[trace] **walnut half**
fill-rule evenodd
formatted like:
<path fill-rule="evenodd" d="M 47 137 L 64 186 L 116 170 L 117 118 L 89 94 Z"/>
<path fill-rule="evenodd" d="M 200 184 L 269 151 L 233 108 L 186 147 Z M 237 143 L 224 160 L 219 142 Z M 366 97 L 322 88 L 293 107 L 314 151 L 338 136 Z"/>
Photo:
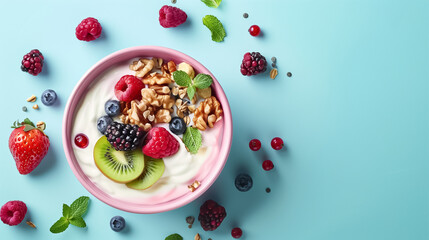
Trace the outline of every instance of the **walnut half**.
<path fill-rule="evenodd" d="M 220 120 L 222 117 L 223 111 L 221 107 L 220 103 L 216 98 L 215 96 L 211 96 L 211 97 L 206 99 L 202 102 L 200 104 L 196 110 L 195 109 L 193 120 L 195 127 L 202 131 L 206 130 L 208 127 L 212 128 L 216 122 Z"/>

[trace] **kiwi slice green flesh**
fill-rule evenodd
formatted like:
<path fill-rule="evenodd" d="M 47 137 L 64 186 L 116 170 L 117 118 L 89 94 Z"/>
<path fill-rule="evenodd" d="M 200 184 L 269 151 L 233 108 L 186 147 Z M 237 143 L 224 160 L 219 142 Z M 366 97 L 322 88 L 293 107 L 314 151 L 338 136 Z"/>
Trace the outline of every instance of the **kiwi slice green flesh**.
<path fill-rule="evenodd" d="M 128 186 L 127 187 L 138 190 L 143 190 L 148 188 L 151 186 L 160 179 L 164 172 L 165 168 L 164 161 L 161 159 L 155 159 L 148 156 L 144 155 L 145 163 L 145 168 L 142 174 L 135 180 L 126 184 Z"/>
<path fill-rule="evenodd" d="M 104 136 L 99 139 L 95 145 L 94 150 L 94 160 L 96 165 L 103 174 L 110 179 L 116 182 L 121 183 L 125 183 L 133 181 L 141 175 L 144 169 L 145 162 L 144 160 L 144 156 L 141 150 L 137 149 L 132 151 L 119 151 L 115 150 L 107 140 L 106 136 Z"/>

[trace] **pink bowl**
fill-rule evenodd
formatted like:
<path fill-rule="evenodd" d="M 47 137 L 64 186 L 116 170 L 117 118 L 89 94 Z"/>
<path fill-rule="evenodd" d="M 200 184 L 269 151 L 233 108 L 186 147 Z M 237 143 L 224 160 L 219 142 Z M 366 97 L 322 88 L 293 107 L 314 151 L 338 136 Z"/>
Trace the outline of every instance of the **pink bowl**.
<path fill-rule="evenodd" d="M 163 47 L 155 46 L 139 46 L 121 50 L 111 54 L 101 60 L 88 70 L 82 77 L 73 91 L 67 103 L 64 114 L 63 123 L 63 144 L 66 157 L 71 168 L 74 174 L 83 186 L 93 195 L 100 200 L 109 205 L 118 209 L 135 213 L 157 213 L 172 210 L 188 204 L 203 194 L 215 181 L 221 172 L 226 163 L 230 150 L 232 139 L 232 118 L 229 104 L 224 92 L 219 83 L 210 71 L 197 61 L 189 56 L 175 50 Z M 110 67 L 118 63 L 138 57 L 156 57 L 179 62 L 186 62 L 193 66 L 196 72 L 210 74 L 214 81 L 212 87 L 214 92 L 221 104 L 224 112 L 223 121 L 223 138 L 219 151 L 215 153 L 218 160 L 212 167 L 208 175 L 200 182 L 204 182 L 196 191 L 187 193 L 180 197 L 167 202 L 146 204 L 131 202 L 114 198 L 103 191 L 99 188 L 85 175 L 75 157 L 72 147 L 72 140 L 71 131 L 76 109 L 82 96 L 84 95 L 91 82 Z"/>

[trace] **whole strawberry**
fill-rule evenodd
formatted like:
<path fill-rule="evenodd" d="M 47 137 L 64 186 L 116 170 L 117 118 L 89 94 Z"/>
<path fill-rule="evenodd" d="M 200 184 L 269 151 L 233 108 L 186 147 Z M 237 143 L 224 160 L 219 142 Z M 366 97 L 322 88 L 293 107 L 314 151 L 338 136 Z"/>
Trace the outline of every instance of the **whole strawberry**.
<path fill-rule="evenodd" d="M 17 120 L 11 128 L 15 128 L 12 132 L 9 138 L 9 148 L 16 163 L 17 168 L 20 174 L 24 175 L 29 173 L 33 171 L 40 163 L 47 153 L 50 145 L 49 138 L 44 134 L 43 130 L 36 128 L 33 122 L 32 122 L 27 118 L 20 124 Z"/>

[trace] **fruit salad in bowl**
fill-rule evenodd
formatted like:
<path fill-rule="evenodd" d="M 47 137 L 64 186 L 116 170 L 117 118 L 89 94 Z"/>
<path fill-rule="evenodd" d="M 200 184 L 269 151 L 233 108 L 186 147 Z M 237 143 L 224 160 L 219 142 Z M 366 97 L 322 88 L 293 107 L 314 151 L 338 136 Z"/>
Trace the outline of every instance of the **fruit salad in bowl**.
<path fill-rule="evenodd" d="M 185 54 L 168 48 L 149 46 L 143 46 L 121 50 L 104 58 L 86 73 L 75 88 L 66 106 L 63 124 L 63 141 L 65 153 L 72 170 L 78 179 L 87 190 L 102 201 L 121 210 L 138 213 L 156 213 L 174 209 L 193 201 L 210 187 L 223 169 L 229 153 L 232 137 L 232 120 L 228 102 L 222 89 L 212 74 L 198 62 Z"/>

